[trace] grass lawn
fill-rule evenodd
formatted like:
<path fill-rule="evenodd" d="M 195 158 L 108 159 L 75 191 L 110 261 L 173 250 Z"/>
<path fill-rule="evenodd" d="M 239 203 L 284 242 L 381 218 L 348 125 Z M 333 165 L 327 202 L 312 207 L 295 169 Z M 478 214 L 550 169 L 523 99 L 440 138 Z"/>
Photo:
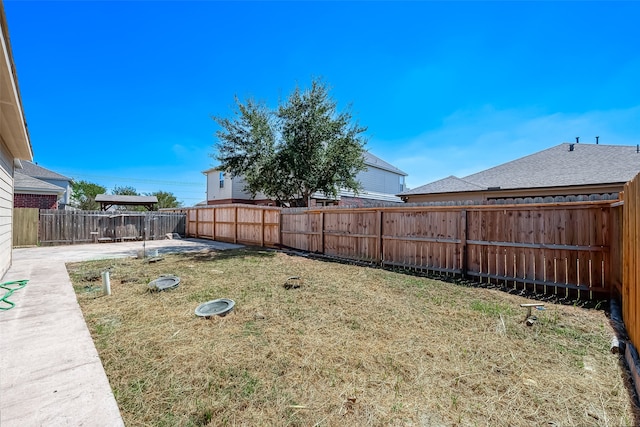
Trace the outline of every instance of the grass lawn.
<path fill-rule="evenodd" d="M 608 352 L 612 331 L 604 312 L 551 304 L 536 313 L 538 320 L 532 327 L 524 324 L 525 311 L 518 304 L 531 301 L 495 290 L 468 287 L 378 269 L 326 262 L 257 249 L 170 255 L 155 264 L 138 259 L 103 260 L 68 265 L 77 296 L 127 426 L 190 426 L 215 425 L 340 426 L 439 425 L 544 426 L 634 425 L 638 417 L 627 387 L 628 381 L 618 356 Z M 205 319 L 193 315 L 198 304 L 215 298 L 231 298 L 237 305 L 228 316 Z M 150 293 L 148 283 L 162 274 L 173 274 L 182 278 L 178 289 Z M 110 270 L 112 296 L 100 297 L 100 272 Z M 301 288 L 287 290 L 283 285 L 290 276 L 301 276 Z"/>

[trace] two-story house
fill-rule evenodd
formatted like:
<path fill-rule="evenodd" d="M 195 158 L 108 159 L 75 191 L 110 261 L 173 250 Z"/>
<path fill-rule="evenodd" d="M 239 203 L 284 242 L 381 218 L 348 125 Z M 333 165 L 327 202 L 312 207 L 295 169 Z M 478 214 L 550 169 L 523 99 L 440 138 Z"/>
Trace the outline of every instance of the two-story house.
<path fill-rule="evenodd" d="M 320 193 L 313 193 L 311 206 L 328 205 L 353 206 L 363 206 L 378 205 L 382 203 L 402 203 L 401 199 L 395 195 L 406 190 L 405 183 L 406 173 L 369 152 L 364 151 L 364 160 L 366 169 L 358 173 L 356 177 L 363 189 L 356 194 L 350 190 L 340 189 L 337 199 L 330 198 Z M 239 176 L 233 177 L 218 168 L 212 168 L 202 172 L 207 176 L 207 204 L 212 205 L 234 203 L 242 203 L 264 205 L 275 205 L 274 201 L 270 200 L 263 194 L 259 193 L 254 197 L 244 190 L 246 183 L 243 178 Z"/>

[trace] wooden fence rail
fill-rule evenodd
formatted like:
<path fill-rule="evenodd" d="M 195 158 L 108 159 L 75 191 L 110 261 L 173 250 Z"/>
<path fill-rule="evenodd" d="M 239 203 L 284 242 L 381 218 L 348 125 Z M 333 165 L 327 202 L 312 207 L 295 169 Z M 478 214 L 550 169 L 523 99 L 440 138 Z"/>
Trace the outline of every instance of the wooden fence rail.
<path fill-rule="evenodd" d="M 39 225 L 39 236 L 40 244 L 45 245 L 75 244 L 84 243 L 132 240 L 150 240 L 163 239 L 167 233 L 177 233 L 185 236 L 185 214 L 181 213 L 157 212 L 121 212 L 85 211 L 40 210 Z"/>

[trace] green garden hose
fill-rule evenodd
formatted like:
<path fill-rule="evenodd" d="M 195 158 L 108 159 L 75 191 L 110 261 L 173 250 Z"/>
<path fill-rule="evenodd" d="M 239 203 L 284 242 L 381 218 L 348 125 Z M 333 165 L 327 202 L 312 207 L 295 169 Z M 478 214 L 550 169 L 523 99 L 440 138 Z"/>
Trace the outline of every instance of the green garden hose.
<path fill-rule="evenodd" d="M 21 289 L 26 286 L 28 280 L 19 280 L 17 281 L 11 281 L 0 284 L 0 288 L 8 291 L 0 298 L 0 310 L 9 310 L 15 306 L 15 304 L 7 299 L 17 290 Z M 1 304 L 8 304 L 8 306 L 2 306 Z"/>

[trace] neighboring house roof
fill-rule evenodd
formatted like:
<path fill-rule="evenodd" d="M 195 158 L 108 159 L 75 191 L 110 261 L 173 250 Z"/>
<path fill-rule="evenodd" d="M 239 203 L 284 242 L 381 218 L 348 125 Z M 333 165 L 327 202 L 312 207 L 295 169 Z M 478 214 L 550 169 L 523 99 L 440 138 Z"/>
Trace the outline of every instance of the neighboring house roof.
<path fill-rule="evenodd" d="M 18 171 L 14 171 L 14 194 L 53 194 L 60 195 L 64 193 L 66 189 L 24 174 Z"/>
<path fill-rule="evenodd" d="M 364 161 L 366 165 L 372 166 L 395 173 L 400 175 L 407 176 L 408 174 L 387 162 L 374 155 L 368 151 L 364 151 Z"/>
<path fill-rule="evenodd" d="M 459 179 L 452 176 L 403 192 L 401 196 L 408 195 L 476 191 L 492 189 L 516 189 L 562 187 L 604 184 L 624 183 L 632 179 L 640 172 L 640 154 L 635 146 L 622 146 L 576 143 L 564 143 L 550 148 Z"/>
<path fill-rule="evenodd" d="M 33 177 L 42 179 L 61 180 L 71 181 L 71 178 L 69 178 L 60 174 L 40 166 L 32 162 L 28 161 L 22 161 L 22 169 L 19 171 L 23 174 Z"/>
<path fill-rule="evenodd" d="M 463 192 L 464 191 L 477 191 L 485 189 L 485 188 L 454 176 L 449 176 L 449 177 L 441 179 L 417 188 L 403 192 L 402 194 L 413 194 L 436 193 Z"/>

